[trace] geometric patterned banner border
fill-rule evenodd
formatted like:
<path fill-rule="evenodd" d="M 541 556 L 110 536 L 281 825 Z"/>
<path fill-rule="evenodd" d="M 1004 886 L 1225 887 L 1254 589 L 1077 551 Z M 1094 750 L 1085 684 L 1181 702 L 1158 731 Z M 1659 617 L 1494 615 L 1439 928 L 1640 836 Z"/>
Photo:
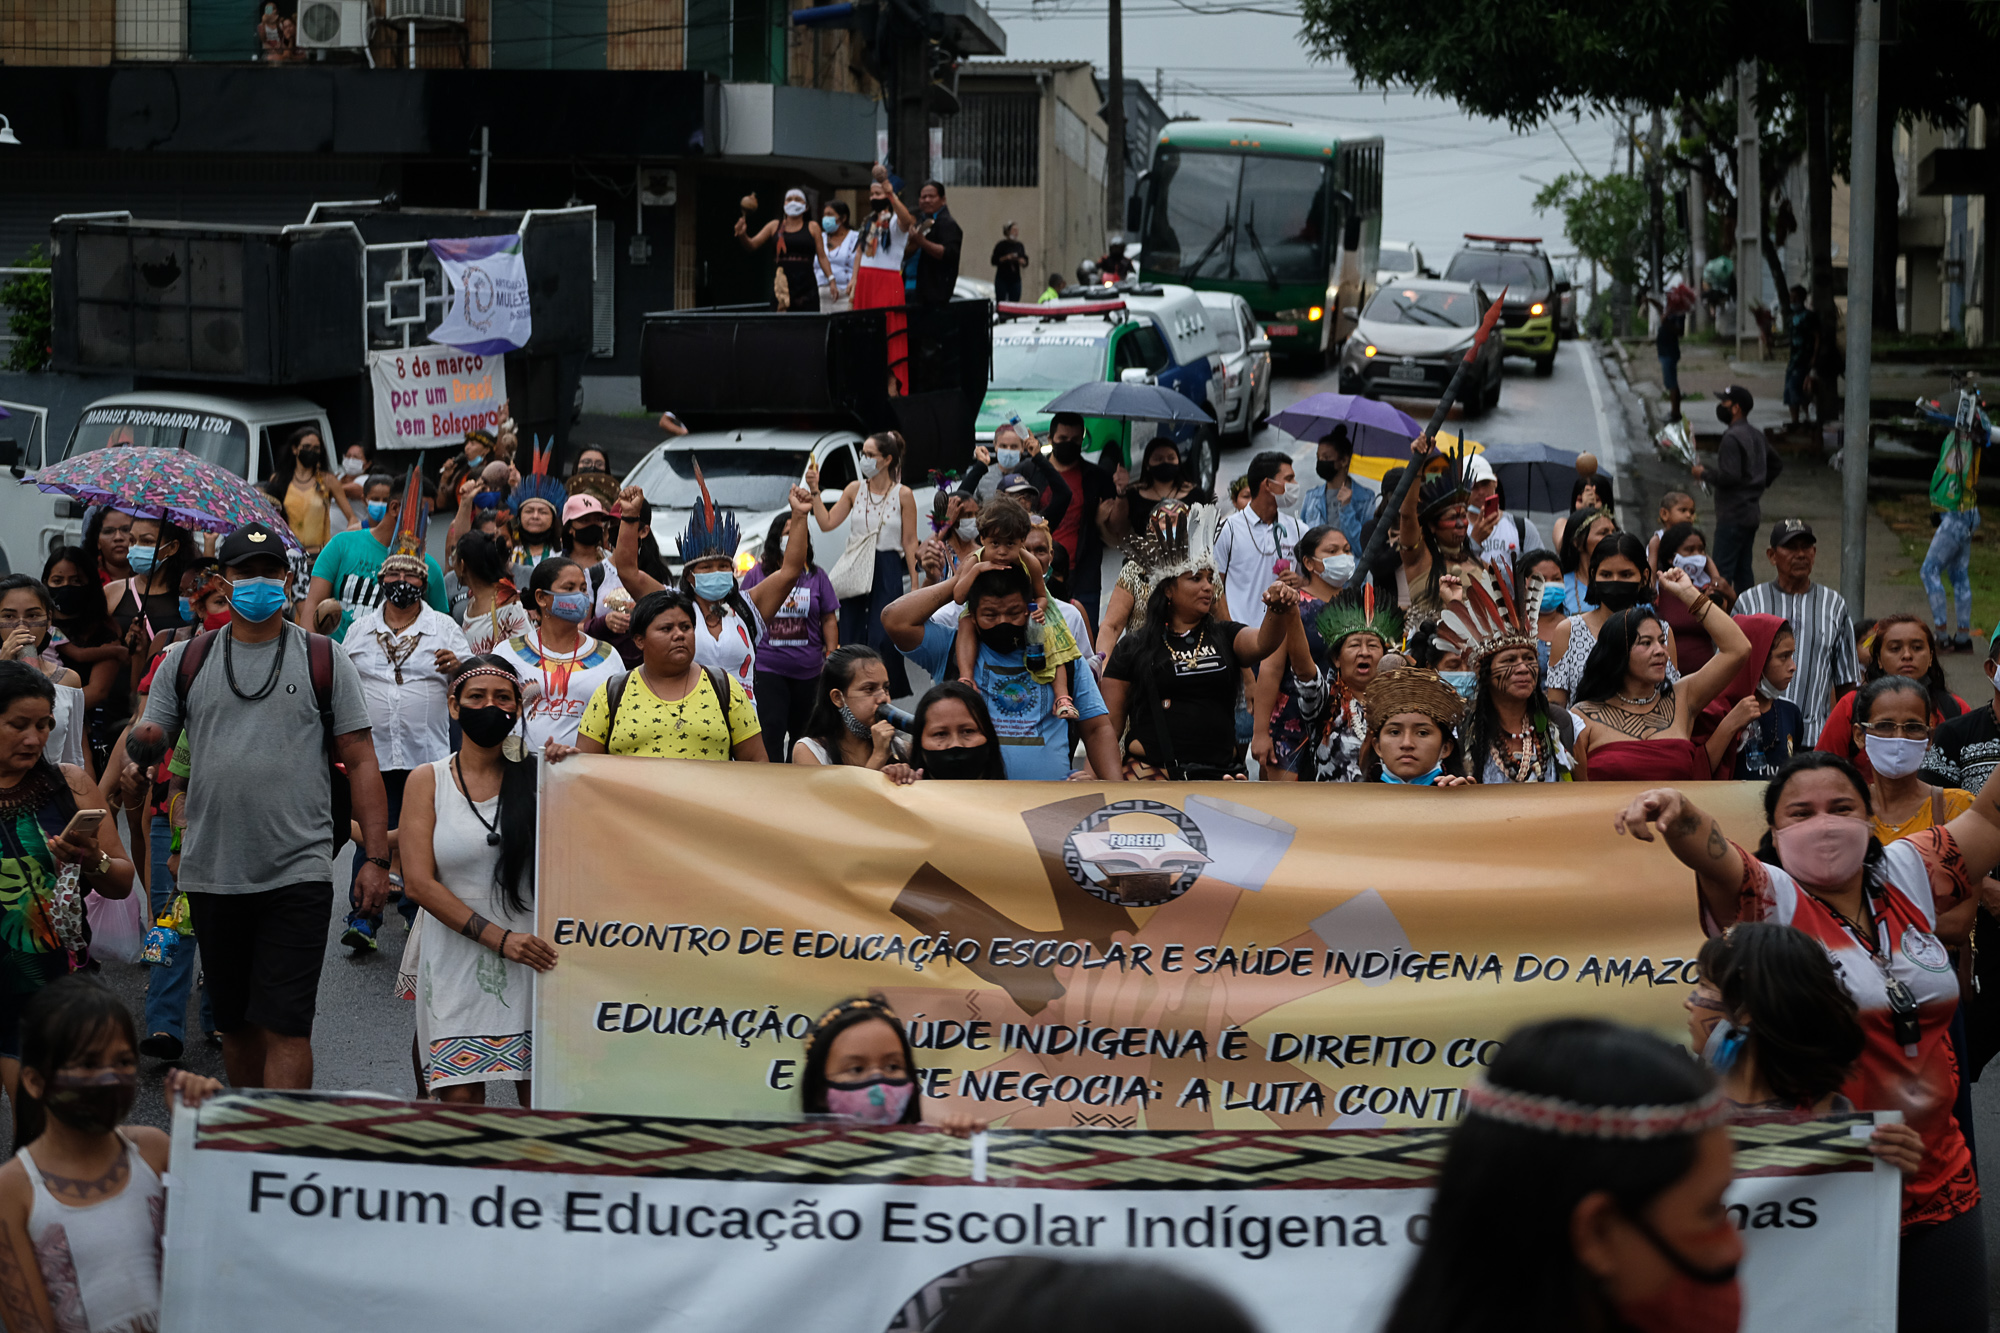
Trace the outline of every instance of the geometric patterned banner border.
<path fill-rule="evenodd" d="M 196 1144 L 200 1150 L 267 1153 L 301 1157 L 598 1175 L 803 1184 L 972 1185 L 969 1142 L 921 1127 L 861 1131 L 820 1122 L 726 1122 L 466 1106 L 348 1096 L 250 1091 L 214 1097 L 199 1110 Z M 1206 1130 L 1197 1132 L 1085 1130 L 989 1131 L 986 1183 L 1019 1188 L 1216 1190 L 1416 1188 L 1430 1184 L 1446 1153 L 1450 1126 L 1346 1131 Z M 1870 1170 L 1874 1160 L 1849 1130 L 1864 1114 L 1805 1120 L 1767 1116 L 1733 1126 L 1736 1175 L 1770 1176 Z"/>

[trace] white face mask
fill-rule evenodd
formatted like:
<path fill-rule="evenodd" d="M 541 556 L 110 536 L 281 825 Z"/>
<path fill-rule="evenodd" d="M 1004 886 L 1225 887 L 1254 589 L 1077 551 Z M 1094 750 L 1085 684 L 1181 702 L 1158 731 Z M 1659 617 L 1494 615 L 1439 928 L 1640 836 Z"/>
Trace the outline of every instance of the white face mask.
<path fill-rule="evenodd" d="M 1353 554 L 1342 552 L 1329 557 L 1323 562 L 1322 577 L 1328 583 L 1337 586 L 1344 586 L 1353 576 L 1357 567 L 1357 559 Z"/>
<path fill-rule="evenodd" d="M 805 202 L 801 199 L 786 200 L 783 210 L 788 217 L 801 217 L 806 213 L 807 209 Z"/>
<path fill-rule="evenodd" d="M 880 459 L 871 456 L 863 455 L 859 459 L 858 467 L 860 476 L 864 479 L 870 479 L 878 473 L 880 465 Z"/>
<path fill-rule="evenodd" d="M 997 449 L 996 454 L 999 465 L 1005 470 L 1011 471 L 1017 469 L 1022 459 L 1022 451 L 1018 448 L 1003 448 Z"/>
<path fill-rule="evenodd" d="M 1879 775 L 1894 779 L 1906 778 L 1919 771 L 1929 748 L 1929 740 L 1895 737 L 1880 737 L 1870 734 L 1864 734 L 1864 745 L 1870 764 Z"/>
<path fill-rule="evenodd" d="M 1302 502 L 1303 495 L 1301 485 L 1296 481 L 1285 484 L 1276 497 L 1276 502 L 1279 509 L 1289 512 L 1297 509 Z"/>
<path fill-rule="evenodd" d="M 1709 586 L 1710 580 L 1707 570 L 1707 557 L 1703 555 L 1675 555 L 1672 564 L 1685 572 L 1694 586 L 1698 588 Z"/>
<path fill-rule="evenodd" d="M 348 457 L 341 460 L 341 472 L 347 476 L 353 476 L 360 475 L 366 467 L 366 460 Z"/>
<path fill-rule="evenodd" d="M 968 518 L 958 521 L 955 529 L 960 539 L 969 542 L 976 540 L 977 536 L 977 519 Z"/>

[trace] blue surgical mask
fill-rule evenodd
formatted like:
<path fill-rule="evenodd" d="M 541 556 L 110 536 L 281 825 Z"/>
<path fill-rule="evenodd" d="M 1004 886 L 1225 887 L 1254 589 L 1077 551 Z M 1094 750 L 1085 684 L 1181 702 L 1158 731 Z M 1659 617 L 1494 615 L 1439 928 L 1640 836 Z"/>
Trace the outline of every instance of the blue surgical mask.
<path fill-rule="evenodd" d="M 1437 778 L 1442 775 L 1442 767 L 1440 763 L 1427 772 L 1407 782 L 1397 777 L 1385 766 L 1381 771 L 1381 782 L 1394 785 L 1420 785 L 1427 786 L 1434 785 Z"/>
<path fill-rule="evenodd" d="M 131 569 L 136 573 L 143 574 L 150 573 L 156 566 L 157 545 L 133 545 L 128 548 L 127 561 Z"/>
<path fill-rule="evenodd" d="M 1018 448 L 1001 448 L 996 451 L 997 461 L 1003 470 L 1012 471 L 1019 467 L 1022 457 L 1022 451 Z"/>
<path fill-rule="evenodd" d="M 178 600 L 178 613 L 183 623 L 192 623 L 194 618 L 191 599 L 181 596 Z"/>
<path fill-rule="evenodd" d="M 1462 699 L 1471 700 L 1477 687 L 1477 673 L 1469 671 L 1440 671 L 1440 676 Z"/>
<path fill-rule="evenodd" d="M 251 622 L 260 623 L 269 619 L 283 608 L 286 599 L 283 578 L 247 578 L 235 581 L 231 587 L 231 604 L 236 613 Z"/>
<path fill-rule="evenodd" d="M 1566 589 L 1559 584 L 1548 584 L 1542 589 L 1540 609 L 1543 614 L 1551 614 L 1562 610 L 1566 602 Z"/>
<path fill-rule="evenodd" d="M 557 617 L 572 623 L 581 623 L 588 619 L 592 605 L 592 597 L 588 591 L 552 593 L 551 613 Z"/>
<path fill-rule="evenodd" d="M 386 501 L 369 501 L 365 503 L 365 516 L 371 525 L 379 522 L 386 517 L 388 506 Z"/>
<path fill-rule="evenodd" d="M 736 581 L 733 572 L 728 570 L 712 570 L 695 573 L 692 577 L 693 590 L 697 596 L 712 603 L 723 601 L 736 589 Z"/>
<path fill-rule="evenodd" d="M 838 216 L 831 213 L 823 214 L 822 221 L 823 230 L 829 234 L 839 231 L 840 223 Z"/>

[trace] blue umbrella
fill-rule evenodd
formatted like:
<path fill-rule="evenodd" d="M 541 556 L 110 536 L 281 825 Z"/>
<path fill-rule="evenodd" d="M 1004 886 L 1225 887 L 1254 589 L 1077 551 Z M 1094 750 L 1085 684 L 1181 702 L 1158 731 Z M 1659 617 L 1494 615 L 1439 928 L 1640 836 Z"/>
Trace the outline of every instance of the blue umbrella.
<path fill-rule="evenodd" d="M 1270 416 L 1269 424 L 1303 441 L 1315 443 L 1344 424 L 1357 456 L 1408 460 L 1410 443 L 1424 432 L 1422 424 L 1389 403 L 1356 395 L 1325 392 L 1309 396 Z"/>
<path fill-rule="evenodd" d="M 1174 390 L 1153 384 L 1093 381 L 1067 391 L 1047 403 L 1042 410 L 1050 412 L 1073 412 L 1085 416 L 1129 420 L 1176 421 L 1207 423 L 1209 415 L 1184 395 Z"/>
<path fill-rule="evenodd" d="M 1492 467 L 1510 509 L 1567 513 L 1571 489 L 1578 475 L 1576 468 L 1577 453 L 1563 450 L 1541 443 L 1493 443 L 1485 445 L 1482 456 Z"/>

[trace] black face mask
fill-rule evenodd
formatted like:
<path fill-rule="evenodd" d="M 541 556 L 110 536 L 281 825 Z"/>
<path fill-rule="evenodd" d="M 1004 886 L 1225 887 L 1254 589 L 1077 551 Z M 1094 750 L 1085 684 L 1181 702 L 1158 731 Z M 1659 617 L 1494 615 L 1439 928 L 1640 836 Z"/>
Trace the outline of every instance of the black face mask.
<path fill-rule="evenodd" d="M 1019 652 L 1025 643 L 1026 626 L 1003 621 L 991 626 L 976 629 L 976 636 L 981 643 L 993 652 L 1004 654 Z"/>
<path fill-rule="evenodd" d="M 1346 465 L 1338 460 L 1318 459 L 1315 466 L 1316 474 L 1322 481 L 1331 482 L 1337 480 L 1343 473 Z"/>
<path fill-rule="evenodd" d="M 101 602 L 102 596 L 100 590 L 80 585 L 49 587 L 49 593 L 58 617 L 66 619 L 78 617 L 86 613 L 93 598 Z"/>
<path fill-rule="evenodd" d="M 966 780 L 976 778 L 984 772 L 987 766 L 990 743 L 982 740 L 978 745 L 952 747 L 940 750 L 926 749 L 922 751 L 924 770 L 929 777 L 939 780 Z"/>
<path fill-rule="evenodd" d="M 1073 464 L 1082 458 L 1082 440 L 1078 439 L 1053 440 L 1051 446 L 1053 456 L 1060 462 L 1067 464 Z"/>
<path fill-rule="evenodd" d="M 1146 468 L 1143 475 L 1146 483 L 1153 485 L 1165 485 L 1177 482 L 1180 476 L 1180 469 L 1178 464 L 1152 464 Z"/>
<path fill-rule="evenodd" d="M 45 1090 L 42 1102 L 49 1115 L 80 1132 L 95 1134 L 110 1133 L 125 1120 L 136 1100 L 137 1076 L 135 1072 L 100 1071 L 90 1074 L 56 1073 Z"/>
<path fill-rule="evenodd" d="M 518 716 L 496 706 L 485 706 L 477 708 L 461 708 L 459 719 L 461 729 L 466 738 L 479 746 L 490 748 L 499 744 L 514 728 Z"/>
<path fill-rule="evenodd" d="M 389 604 L 404 609 L 417 605 L 423 599 L 424 590 L 415 584 L 399 581 L 383 585 L 384 597 Z"/>
<path fill-rule="evenodd" d="M 1732 424 L 1734 419 L 1732 409 L 1732 404 L 1730 400 L 1723 400 L 1716 403 L 1714 410 L 1719 421 L 1725 425 Z"/>
<path fill-rule="evenodd" d="M 1589 584 L 1589 600 L 1595 604 L 1614 612 L 1626 610 L 1638 604 L 1646 598 L 1646 586 L 1638 582 L 1598 580 Z"/>
<path fill-rule="evenodd" d="M 573 470 L 577 473 L 605 473 L 608 469 L 603 463 L 595 461 L 579 462 Z"/>
<path fill-rule="evenodd" d="M 297 461 L 299 466 L 309 471 L 316 471 L 324 464 L 324 456 L 321 452 L 314 450 L 307 450 L 298 452 Z"/>
<path fill-rule="evenodd" d="M 600 524 L 589 524 L 573 529 L 572 536 L 577 545 L 596 547 L 601 545 L 604 535 L 604 527 Z"/>

